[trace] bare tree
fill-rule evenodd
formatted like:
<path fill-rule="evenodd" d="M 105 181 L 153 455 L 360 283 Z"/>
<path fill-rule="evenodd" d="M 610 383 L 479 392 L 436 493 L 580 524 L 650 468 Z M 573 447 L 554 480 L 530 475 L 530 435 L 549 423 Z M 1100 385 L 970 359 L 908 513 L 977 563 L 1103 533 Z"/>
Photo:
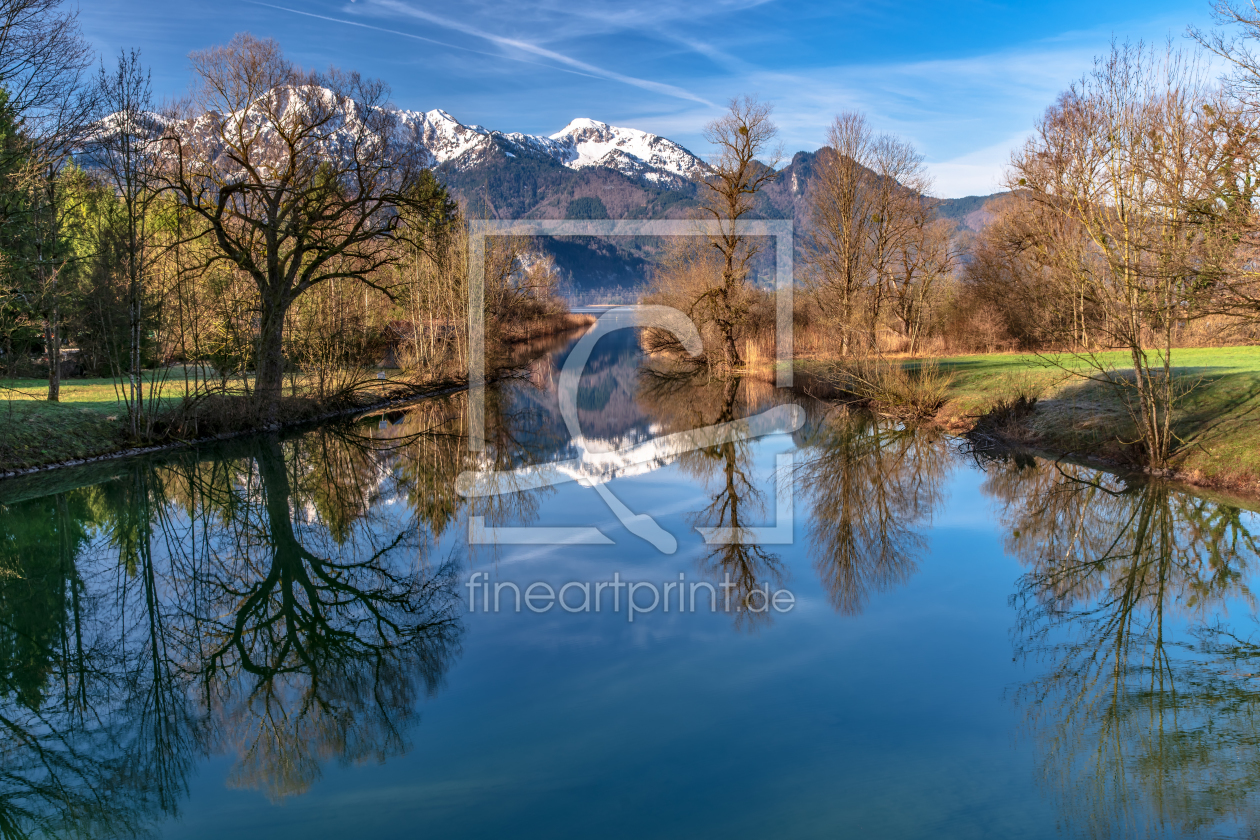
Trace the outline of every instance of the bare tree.
<path fill-rule="evenodd" d="M 1135 397 L 1128 401 L 1152 466 L 1163 467 L 1173 447 L 1172 413 L 1177 392 L 1172 373 L 1171 351 L 1176 323 L 1193 314 L 1193 296 L 1203 278 L 1212 273 L 1203 206 L 1212 204 L 1201 144 L 1206 92 L 1197 65 L 1172 49 L 1162 56 L 1139 45 L 1113 45 L 1110 55 L 1098 60 L 1092 73 L 1062 96 L 1041 121 L 1033 137 L 1012 161 L 1011 188 L 1025 190 L 1031 199 L 1082 228 L 1090 242 L 1090 271 L 1082 277 L 1090 302 L 1102 310 L 1103 343 L 1127 349 L 1134 369 L 1133 379 L 1112 372 L 1106 360 L 1091 352 L 1080 355 L 1100 377 Z"/>
<path fill-rule="evenodd" d="M 1225 78 L 1225 90 L 1206 106 L 1203 145 L 1215 164 L 1209 171 L 1215 221 L 1231 232 L 1240 245 L 1230 256 L 1232 264 L 1219 276 L 1214 302 L 1218 311 L 1254 322 L 1260 321 L 1260 272 L 1255 271 L 1256 255 L 1260 247 L 1260 228 L 1256 216 L 1257 185 L 1260 181 L 1260 120 L 1257 116 L 1257 107 L 1260 103 L 1260 56 L 1255 55 L 1253 42 L 1260 40 L 1260 9 L 1253 3 L 1239 3 L 1232 0 L 1218 0 L 1212 5 L 1215 21 L 1232 29 L 1206 33 L 1192 27 L 1190 33 L 1198 42 L 1233 65 L 1234 72 Z"/>
<path fill-rule="evenodd" d="M 8 108 L 20 116 L 27 131 L 34 136 L 52 139 L 57 129 L 83 118 L 82 102 L 72 95 L 82 73 L 91 63 L 91 49 L 79 30 L 78 12 L 65 9 L 62 0 L 0 0 L 0 86 L 6 91 Z M 62 142 L 74 142 L 72 137 Z"/>
<path fill-rule="evenodd" d="M 725 363 L 732 368 L 743 365 L 735 338 L 748 315 L 749 305 L 745 294 L 750 262 L 760 249 L 751 238 L 738 232 L 738 222 L 753 210 L 755 194 L 775 176 L 782 150 L 769 147 L 778 131 L 771 119 L 772 106 L 749 96 L 731 99 L 727 113 L 706 125 L 704 137 L 718 149 L 702 182 L 707 189 L 704 211 L 721 225 L 721 234 L 710 238 L 710 244 L 721 254 L 722 262 L 720 282 L 700 295 L 691 305 L 692 317 L 698 311 L 717 326 L 722 336 Z M 761 155 L 769 155 L 769 161 L 758 160 Z"/>
<path fill-rule="evenodd" d="M 873 174 L 872 194 L 870 202 L 871 220 L 867 230 L 867 242 L 872 278 L 869 296 L 869 343 L 872 350 L 878 351 L 878 329 L 886 301 L 894 295 L 899 257 L 906 251 L 919 228 L 927 221 L 923 214 L 924 196 L 931 182 L 923 163 L 923 157 L 909 142 L 888 134 L 878 136 L 873 145 L 871 159 Z"/>
<path fill-rule="evenodd" d="M 952 225 L 948 220 L 936 218 L 936 203 L 925 196 L 919 195 L 906 202 L 906 235 L 898 250 L 893 268 L 889 273 L 890 299 L 897 328 L 908 342 L 908 353 L 915 354 L 934 289 L 939 281 L 952 274 L 956 258 L 951 241 Z"/>
<path fill-rule="evenodd" d="M 153 110 L 150 77 L 142 65 L 138 50 L 120 53 L 116 70 L 108 72 L 102 62 L 97 79 L 98 107 L 105 113 L 98 123 L 90 148 L 97 170 L 104 175 L 118 198 L 121 213 L 119 237 L 127 288 L 128 329 L 127 381 L 125 396 L 132 436 L 147 431 L 157 404 L 153 393 L 146 412 L 142 354 L 144 314 L 142 310 L 150 264 L 153 258 L 150 225 L 150 211 L 159 194 L 157 179 L 162 123 Z"/>
<path fill-rule="evenodd" d="M 201 221 L 215 247 L 209 262 L 226 263 L 251 278 L 259 293 L 256 400 L 265 421 L 274 423 L 284 376 L 283 334 L 285 318 L 293 301 L 315 285 L 339 278 L 353 279 L 390 293 L 380 282 L 384 269 L 400 262 L 404 250 L 393 246 L 415 233 L 405 219 L 428 220 L 425 208 L 446 208 L 445 194 L 423 168 L 417 145 L 404 142 L 396 115 L 386 108 L 388 91 L 384 83 L 334 69 L 324 74 L 303 71 L 285 58 L 276 42 L 240 33 L 228 45 L 192 53 L 196 82 L 194 101 L 201 113 L 193 119 L 171 124 L 165 143 L 169 164 L 165 176 L 168 186 Z"/>
<path fill-rule="evenodd" d="M 850 354 L 855 336 L 865 331 L 867 346 L 877 350 L 877 332 L 888 301 L 892 300 L 903 334 L 913 343 L 922 302 L 933 279 L 949 271 L 948 238 L 936 229 L 931 205 L 924 195 L 931 184 L 922 157 L 910 143 L 888 134 L 875 135 L 862 113 L 845 112 L 837 116 L 828 131 L 828 147 L 820 150 L 811 210 L 810 261 L 816 272 L 816 292 L 822 312 L 840 332 L 840 355 Z"/>
<path fill-rule="evenodd" d="M 1188 32 L 1200 45 L 1223 58 L 1235 69 L 1235 75 L 1226 78 L 1226 82 L 1231 90 L 1238 98 L 1254 107 L 1260 100 L 1260 59 L 1251 43 L 1260 37 L 1260 8 L 1251 0 L 1240 2 L 1236 0 L 1213 0 L 1211 6 L 1214 22 L 1229 28 L 1207 32 L 1192 26 Z"/>
<path fill-rule="evenodd" d="M 873 197 L 870 167 L 875 137 L 862 113 L 846 112 L 836 117 L 829 129 L 827 146 L 818 152 L 811 215 L 812 227 L 808 239 L 810 262 L 817 275 L 816 291 L 824 314 L 840 332 L 841 356 L 849 353 L 853 309 L 870 273 L 868 234 L 874 212 L 871 206 Z"/>
<path fill-rule="evenodd" d="M 993 218 L 975 238 L 962 273 L 967 311 L 962 322 L 974 324 L 991 314 L 998 323 L 997 332 L 1026 349 L 1061 347 L 1087 351 L 1095 338 L 1094 324 L 1102 321 L 1103 311 L 1091 301 L 1093 254 L 1088 237 L 1078 221 L 1035 200 L 1024 190 L 998 199 L 985 208 Z"/>

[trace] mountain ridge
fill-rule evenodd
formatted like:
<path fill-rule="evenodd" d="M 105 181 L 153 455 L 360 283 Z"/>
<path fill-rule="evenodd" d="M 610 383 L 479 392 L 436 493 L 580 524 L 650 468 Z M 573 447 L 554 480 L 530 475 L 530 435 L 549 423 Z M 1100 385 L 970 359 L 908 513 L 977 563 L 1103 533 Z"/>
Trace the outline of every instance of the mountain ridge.
<path fill-rule="evenodd" d="M 596 167 L 610 169 L 631 177 L 638 177 L 667 188 L 679 188 L 705 169 L 704 162 L 684 147 L 666 138 L 637 129 L 620 127 L 585 117 L 576 118 L 558 132 L 548 136 L 491 130 L 475 124 L 463 124 L 441 108 L 425 112 L 400 110 L 395 112 L 403 126 L 411 131 L 427 153 L 431 165 L 465 169 L 478 163 L 494 147 L 509 157 L 540 155 L 572 170 Z"/>
<path fill-rule="evenodd" d="M 181 121 L 150 114 L 155 127 L 183 124 L 182 132 L 204 136 L 216 120 L 251 120 L 265 130 L 266 120 L 249 115 L 256 107 L 287 115 L 292 108 L 321 107 L 339 120 L 321 145 L 325 154 L 336 155 L 342 137 L 360 136 L 374 125 L 397 128 L 398 154 L 419 156 L 417 162 L 431 168 L 471 218 L 526 219 L 602 218 L 625 219 L 682 219 L 694 217 L 701 204 L 698 181 L 709 168 L 701 158 L 670 139 L 638 129 L 616 126 L 586 117 L 574 118 L 558 132 L 547 136 L 492 130 L 476 124 L 463 124 L 444 109 L 421 111 L 400 109 L 387 104 L 364 104 L 324 88 L 300 89 L 278 87 L 239 113 L 206 112 Z M 635 239 L 615 241 L 593 237 L 550 239 L 545 244 L 574 287 L 638 285 L 645 280 L 660 244 Z M 800 232 L 808 228 L 817 151 L 801 151 L 757 194 L 751 218 L 792 219 Z M 956 221 L 962 233 L 979 230 L 989 220 L 983 206 L 994 196 L 970 196 L 962 199 L 936 199 L 938 215 Z M 109 115 L 100 124 L 108 127 L 117 115 Z"/>

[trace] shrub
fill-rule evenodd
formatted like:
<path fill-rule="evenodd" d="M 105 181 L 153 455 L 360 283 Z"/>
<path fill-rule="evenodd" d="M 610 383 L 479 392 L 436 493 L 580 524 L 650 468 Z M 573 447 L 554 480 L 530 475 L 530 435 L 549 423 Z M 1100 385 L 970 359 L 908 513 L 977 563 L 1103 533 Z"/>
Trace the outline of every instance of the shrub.
<path fill-rule="evenodd" d="M 908 421 L 924 420 L 933 416 L 947 400 L 953 376 L 942 372 L 934 359 L 908 365 L 882 359 L 856 358 L 837 363 L 832 369 L 829 379 L 836 388 L 851 398 L 847 401 L 863 403 L 880 413 Z"/>

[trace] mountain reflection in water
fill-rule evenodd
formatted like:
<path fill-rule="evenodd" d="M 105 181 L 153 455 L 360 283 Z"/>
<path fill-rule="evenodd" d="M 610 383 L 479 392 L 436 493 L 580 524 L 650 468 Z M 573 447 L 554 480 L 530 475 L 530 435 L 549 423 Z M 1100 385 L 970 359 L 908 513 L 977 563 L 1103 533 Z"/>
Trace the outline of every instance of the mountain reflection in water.
<path fill-rule="evenodd" d="M 739 609 L 677 627 L 716 622 L 734 647 L 767 644 L 811 614 L 837 639 L 854 631 L 877 604 L 910 589 L 931 563 L 937 518 L 961 515 L 952 493 L 970 475 L 997 514 L 996 530 L 1022 571 L 1003 580 L 1011 599 L 1006 622 L 1021 669 L 995 691 L 1018 713 L 1017 748 L 1058 820 L 1025 825 L 1029 836 L 1246 836 L 1258 813 L 1260 648 L 1255 640 L 1256 517 L 1238 506 L 1153 482 L 1131 482 L 1081 467 L 1021 458 L 975 458 L 946 437 L 838 408 L 755 380 L 715 380 L 644 362 L 631 331 L 601 339 L 577 394 L 582 439 L 567 437 L 554 386 L 567 347 L 536 358 L 519 379 L 487 392 L 485 452 L 467 451 L 464 395 L 444 397 L 359 423 L 251 439 L 0 486 L 0 837 L 166 834 L 205 785 L 260 791 L 268 801 L 299 802 L 336 767 L 399 762 L 427 737 L 420 708 L 440 695 L 467 645 L 490 642 L 494 625 L 472 636 L 461 581 L 466 567 L 511 570 L 506 548 L 466 546 L 469 515 L 497 524 L 529 525 L 551 516 L 550 500 L 600 506 L 590 489 L 571 485 L 466 499 L 455 490 L 461 471 L 514 469 L 626 448 L 662 436 L 749 417 L 788 399 L 804 409 L 807 422 L 785 442 L 795 453 L 791 470 L 770 469 L 766 440 L 735 439 L 671 455 L 614 481 L 659 473 L 690 494 L 673 532 L 694 529 L 671 569 L 694 580 L 734 582 L 734 603 L 746 607 L 759 586 L 792 586 L 803 595 L 799 614 Z M 796 545 L 703 544 L 694 528 L 725 528 L 740 535 L 774 517 L 773 498 L 795 488 Z M 819 793 L 813 829 L 787 833 L 869 836 L 853 826 L 882 824 L 858 802 L 828 812 Z M 790 672 L 798 687 L 820 679 L 831 652 Z M 620 558 L 648 556 L 651 547 L 617 531 Z M 777 667 L 803 653 L 798 641 L 770 654 Z M 226 761 L 226 777 L 197 781 L 200 768 Z M 962 554 L 950 559 L 964 588 L 972 575 Z M 968 836 L 954 821 L 933 826 L 936 836 Z M 1018 828 L 1024 806 L 1014 803 L 1001 824 Z M 700 763 L 694 771 L 722 779 L 730 768 Z M 642 711 L 592 696 L 625 717 Z M 620 637 L 603 635 L 610 656 L 622 651 Z M 468 812 L 488 819 L 494 802 Z"/>

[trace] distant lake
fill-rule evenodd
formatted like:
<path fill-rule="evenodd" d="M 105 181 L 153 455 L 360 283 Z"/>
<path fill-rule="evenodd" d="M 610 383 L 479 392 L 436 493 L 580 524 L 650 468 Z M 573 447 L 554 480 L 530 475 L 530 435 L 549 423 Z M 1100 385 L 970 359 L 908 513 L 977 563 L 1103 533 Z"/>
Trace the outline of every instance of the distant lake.
<path fill-rule="evenodd" d="M 1260 821 L 1260 637 L 1255 598 L 1260 517 L 1235 503 L 1062 462 L 970 452 L 961 440 L 845 410 L 767 381 L 710 379 L 643 358 L 633 329 L 618 330 L 583 350 L 567 339 L 485 394 L 483 447 L 477 448 L 465 393 L 433 399 L 385 416 L 0 482 L 0 837 L 321 838 L 793 837 L 874 838 L 1251 837 Z M 590 349 L 576 394 L 560 392 L 565 360 Z"/>

